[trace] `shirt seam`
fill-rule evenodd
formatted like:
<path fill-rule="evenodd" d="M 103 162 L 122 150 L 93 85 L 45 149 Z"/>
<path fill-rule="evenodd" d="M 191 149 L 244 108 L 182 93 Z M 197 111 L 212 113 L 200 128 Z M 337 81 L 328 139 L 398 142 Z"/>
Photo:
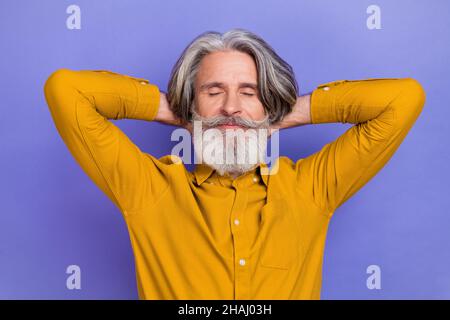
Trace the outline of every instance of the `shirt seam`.
<path fill-rule="evenodd" d="M 78 113 L 80 107 L 79 106 L 80 100 L 83 98 L 79 97 L 76 102 L 76 121 L 84 143 L 85 143 L 95 165 L 99 171 L 106 183 L 113 196 L 115 197 L 120 210 L 123 212 L 127 210 L 123 207 L 123 203 L 121 199 L 116 192 L 112 187 L 112 183 L 106 175 L 105 175 L 102 167 L 98 161 L 94 151 L 95 148 L 93 148 L 88 140 L 85 136 L 84 130 L 80 124 Z"/>
<path fill-rule="evenodd" d="M 403 93 L 402 89 L 389 103 L 384 111 L 383 111 L 377 116 L 380 116 L 384 112 L 391 108 L 393 115 L 393 121 L 394 125 L 391 126 L 391 130 L 390 135 L 394 131 L 399 129 L 397 122 L 397 113 L 396 109 L 392 107 L 392 103 Z M 334 212 L 338 209 L 340 205 L 336 206 L 332 206 L 332 211 L 328 207 L 326 203 L 322 204 L 322 205 L 318 203 L 316 199 L 313 196 L 312 199 L 313 203 L 320 209 L 321 214 L 325 215 L 326 217 L 331 218 Z M 364 172 L 371 164 L 370 159 L 361 171 Z M 366 123 L 368 120 L 360 123 L 353 124 L 350 129 L 354 127 Z M 387 138 L 382 144 L 381 148 L 387 144 L 391 140 Z M 297 192 L 301 192 L 300 188 L 297 184 Z M 374 118 L 369 120 L 375 120 L 378 117 Z M 358 176 L 361 177 L 363 173 Z M 358 157 L 361 155 L 358 153 Z"/>

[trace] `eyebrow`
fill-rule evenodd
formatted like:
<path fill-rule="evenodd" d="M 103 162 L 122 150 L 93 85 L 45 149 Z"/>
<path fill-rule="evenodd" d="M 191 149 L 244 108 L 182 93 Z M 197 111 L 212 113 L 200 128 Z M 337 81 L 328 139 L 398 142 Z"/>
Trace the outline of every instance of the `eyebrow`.
<path fill-rule="evenodd" d="M 201 91 L 214 87 L 216 87 L 223 88 L 227 86 L 224 83 L 215 81 L 213 82 L 209 82 L 204 84 L 200 86 L 200 91 Z M 244 87 L 255 89 L 253 90 L 257 90 L 257 84 L 248 82 L 243 82 L 239 83 L 239 88 L 246 88 Z"/>

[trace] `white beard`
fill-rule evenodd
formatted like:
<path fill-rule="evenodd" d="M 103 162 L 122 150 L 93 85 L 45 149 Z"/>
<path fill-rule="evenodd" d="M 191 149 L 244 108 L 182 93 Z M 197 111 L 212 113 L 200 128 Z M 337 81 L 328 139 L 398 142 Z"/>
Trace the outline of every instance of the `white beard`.
<path fill-rule="evenodd" d="M 268 123 L 267 118 L 263 121 L 253 121 L 246 119 L 243 121 L 249 124 L 251 123 L 254 127 L 238 129 L 226 128 L 228 129 L 215 128 L 215 126 L 203 128 L 203 121 L 195 119 L 202 118 L 194 113 L 193 126 L 202 126 L 201 130 L 194 131 L 193 139 L 195 155 L 197 159 L 201 159 L 201 162 L 206 164 L 214 169 L 221 175 L 228 175 L 235 177 L 251 170 L 261 163 L 265 161 L 267 148 L 268 130 Z"/>
<path fill-rule="evenodd" d="M 221 175 L 228 174 L 232 176 L 236 176 L 251 170 L 256 166 L 264 161 L 267 148 L 267 139 L 258 139 L 258 134 L 251 134 L 246 136 L 249 138 L 242 138 L 243 142 L 239 142 L 241 138 L 231 135 L 227 138 L 226 131 L 235 131 L 232 129 L 220 130 L 221 134 L 219 135 L 204 133 L 212 129 L 202 130 L 203 135 L 194 135 L 194 148 L 197 158 L 202 159 L 204 163 L 216 170 Z M 203 145 L 199 149 L 199 144 Z"/>

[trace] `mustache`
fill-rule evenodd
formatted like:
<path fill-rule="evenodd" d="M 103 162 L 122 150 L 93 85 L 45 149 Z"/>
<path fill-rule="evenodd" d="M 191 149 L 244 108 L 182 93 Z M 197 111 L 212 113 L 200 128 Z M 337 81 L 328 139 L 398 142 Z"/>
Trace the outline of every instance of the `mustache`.
<path fill-rule="evenodd" d="M 192 121 L 202 121 L 202 125 L 206 127 L 210 128 L 222 125 L 236 125 L 247 128 L 269 128 L 269 115 L 266 115 L 264 119 L 260 120 L 253 120 L 244 118 L 237 116 L 231 116 L 219 115 L 211 117 L 205 117 L 201 116 L 194 110 L 192 110 Z"/>

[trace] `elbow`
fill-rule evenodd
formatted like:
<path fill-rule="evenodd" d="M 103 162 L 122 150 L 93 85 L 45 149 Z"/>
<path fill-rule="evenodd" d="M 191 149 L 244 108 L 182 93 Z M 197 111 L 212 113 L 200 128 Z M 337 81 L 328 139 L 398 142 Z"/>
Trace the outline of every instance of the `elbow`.
<path fill-rule="evenodd" d="M 65 86 L 69 83 L 72 76 L 73 71 L 69 69 L 65 68 L 61 68 L 59 69 L 58 69 L 52 73 L 50 75 L 47 79 L 44 84 L 44 92 L 46 96 L 50 95 L 51 94 L 56 90 L 60 89 L 60 88 Z"/>
<path fill-rule="evenodd" d="M 74 71 L 64 68 L 60 68 L 50 74 L 50 75 L 45 82 L 43 89 L 45 98 L 50 109 L 57 108 L 61 104 L 61 100 L 67 98 L 70 92 Z"/>
<path fill-rule="evenodd" d="M 403 98 L 407 100 L 408 103 L 416 112 L 418 116 L 422 111 L 426 101 L 426 93 L 421 83 L 413 78 L 404 78 L 403 81 L 403 93 L 404 97 Z"/>
<path fill-rule="evenodd" d="M 401 78 L 398 83 L 399 85 L 399 93 L 392 103 L 392 106 L 395 111 L 395 119 L 394 121 L 398 129 L 402 130 L 411 128 L 421 113 L 425 103 L 426 95 L 423 87 L 415 78 Z"/>

